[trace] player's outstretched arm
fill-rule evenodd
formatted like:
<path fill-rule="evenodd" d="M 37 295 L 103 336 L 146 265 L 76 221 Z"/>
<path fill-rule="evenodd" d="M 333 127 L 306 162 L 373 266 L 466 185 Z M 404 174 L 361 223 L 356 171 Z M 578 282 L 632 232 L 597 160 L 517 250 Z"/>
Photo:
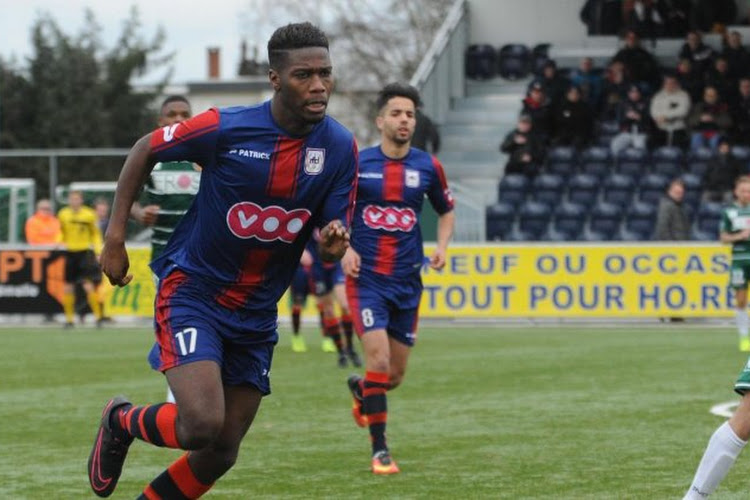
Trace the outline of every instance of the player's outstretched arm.
<path fill-rule="evenodd" d="M 334 262 L 340 260 L 344 255 L 349 245 L 349 233 L 343 225 L 340 220 L 332 220 L 320 231 L 319 252 L 321 259 L 326 262 Z"/>
<path fill-rule="evenodd" d="M 107 276 L 112 285 L 125 286 L 132 280 L 132 275 L 128 273 L 129 261 L 125 247 L 125 241 L 127 222 L 134 201 L 154 165 L 150 157 L 151 153 L 150 140 L 151 134 L 148 134 L 137 141 L 130 151 L 119 176 L 113 203 L 111 216 L 107 231 L 105 235 L 100 261 L 103 273 Z"/>
<path fill-rule="evenodd" d="M 455 215 L 453 210 L 445 213 L 438 218 L 437 241 L 437 245 L 430 258 L 430 267 L 434 269 L 439 270 L 445 266 L 446 260 L 446 253 L 449 242 L 454 232 L 455 220 Z"/>

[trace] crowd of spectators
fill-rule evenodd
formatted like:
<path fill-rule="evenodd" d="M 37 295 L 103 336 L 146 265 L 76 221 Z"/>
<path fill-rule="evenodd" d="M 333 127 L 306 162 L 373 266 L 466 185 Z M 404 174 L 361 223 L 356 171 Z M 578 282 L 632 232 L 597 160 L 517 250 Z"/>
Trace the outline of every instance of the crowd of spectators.
<path fill-rule="evenodd" d="M 735 145 L 750 146 L 750 55 L 743 45 L 740 33 L 734 31 L 726 33 L 722 50 L 716 51 L 704 43 L 700 31 L 691 31 L 686 35 L 675 67 L 665 67 L 643 46 L 636 30 L 626 31 L 622 48 L 615 53 L 604 68 L 596 68 L 591 57 L 582 58 L 578 68 L 560 69 L 553 60 L 547 61 L 528 87 L 517 126 L 502 141 L 500 149 L 508 155 L 505 173 L 520 173 L 533 177 L 544 170 L 545 154 L 554 146 L 571 146 L 580 152 L 591 145 L 606 145 L 614 158 L 627 148 L 652 150 L 661 146 L 677 146 L 686 152 L 709 151 L 715 156 L 704 180 L 705 188 L 712 192 L 711 200 L 722 200 L 735 175 L 722 168 L 717 175 L 718 164 L 734 164 L 730 153 Z"/>

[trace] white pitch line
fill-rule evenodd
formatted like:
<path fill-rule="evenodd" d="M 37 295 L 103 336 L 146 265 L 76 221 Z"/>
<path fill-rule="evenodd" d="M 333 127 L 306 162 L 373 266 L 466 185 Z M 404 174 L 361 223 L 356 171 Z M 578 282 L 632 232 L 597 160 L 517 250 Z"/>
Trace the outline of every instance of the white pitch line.
<path fill-rule="evenodd" d="M 735 408 L 739 405 L 739 401 L 732 401 L 718 404 L 711 407 L 710 412 L 711 414 L 722 417 L 730 418 L 733 413 Z"/>

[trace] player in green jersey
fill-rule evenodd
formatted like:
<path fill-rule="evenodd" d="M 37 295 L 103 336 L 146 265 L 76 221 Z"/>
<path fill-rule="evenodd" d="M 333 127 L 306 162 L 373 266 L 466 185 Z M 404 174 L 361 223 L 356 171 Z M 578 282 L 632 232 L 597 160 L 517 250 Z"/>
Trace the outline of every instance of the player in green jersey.
<path fill-rule="evenodd" d="M 732 258 L 730 280 L 730 286 L 735 290 L 735 315 L 739 338 L 740 351 L 750 351 L 749 322 L 747 310 L 747 291 L 750 278 L 750 176 L 742 176 L 737 179 L 735 186 L 735 193 L 736 201 L 722 210 L 720 228 L 720 242 L 732 245 Z"/>
<path fill-rule="evenodd" d="M 140 223 L 153 228 L 151 240 L 151 260 L 157 258 L 162 252 L 179 221 L 189 208 L 199 187 L 200 179 L 200 168 L 189 162 L 156 163 L 146 184 L 142 198 L 143 204 L 136 201 L 131 210 L 131 216 Z M 173 95 L 165 98 L 161 105 L 158 121 L 159 126 L 167 128 L 192 117 L 190 102 L 182 95 Z M 174 396 L 168 388 L 167 401 L 174 402 Z"/>

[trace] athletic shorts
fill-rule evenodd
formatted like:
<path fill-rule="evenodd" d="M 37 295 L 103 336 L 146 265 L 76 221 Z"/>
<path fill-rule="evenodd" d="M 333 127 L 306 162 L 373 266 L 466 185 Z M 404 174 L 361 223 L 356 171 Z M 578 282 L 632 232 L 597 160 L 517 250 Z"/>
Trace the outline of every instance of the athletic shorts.
<path fill-rule="evenodd" d="M 311 278 L 309 270 L 300 264 L 296 270 L 290 286 L 290 290 L 294 303 L 304 303 L 306 298 L 310 294 L 311 288 Z"/>
<path fill-rule="evenodd" d="M 82 281 L 95 281 L 101 279 L 101 271 L 95 255 L 92 250 L 84 250 L 80 251 L 70 251 L 66 252 L 65 269 L 65 282 L 72 284 Z"/>
<path fill-rule="evenodd" d="M 408 346 L 414 346 L 417 337 L 418 313 L 423 286 L 419 274 L 404 278 L 397 278 L 369 272 L 361 272 L 359 278 L 346 277 L 346 293 L 356 333 L 360 337 L 370 331 L 384 329 L 390 337 Z"/>
<path fill-rule="evenodd" d="M 312 266 L 312 274 L 315 296 L 320 297 L 325 296 L 333 290 L 335 285 L 346 283 L 340 262 L 336 262 L 334 265 L 328 264 L 324 265 L 317 263 Z"/>
<path fill-rule="evenodd" d="M 232 386 L 249 385 L 256 387 L 264 396 L 270 393 L 270 373 L 274 347 L 278 340 L 277 330 L 259 331 L 250 329 L 248 314 L 224 308 L 215 302 L 216 291 L 179 270 L 175 270 L 160 282 L 155 304 L 155 327 L 156 343 L 149 356 L 149 362 L 155 370 L 165 372 L 171 368 L 193 362 L 207 360 L 215 361 L 221 368 L 223 384 Z M 268 323 L 265 318 L 260 322 Z"/>
<path fill-rule="evenodd" d="M 750 280 L 750 261 L 742 260 L 744 261 L 732 261 L 730 268 L 730 285 L 734 290 L 748 288 L 748 283 Z"/>
<path fill-rule="evenodd" d="M 735 383 L 734 390 L 739 394 L 744 396 L 746 392 L 750 391 L 750 357 Z"/>

